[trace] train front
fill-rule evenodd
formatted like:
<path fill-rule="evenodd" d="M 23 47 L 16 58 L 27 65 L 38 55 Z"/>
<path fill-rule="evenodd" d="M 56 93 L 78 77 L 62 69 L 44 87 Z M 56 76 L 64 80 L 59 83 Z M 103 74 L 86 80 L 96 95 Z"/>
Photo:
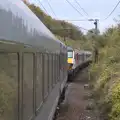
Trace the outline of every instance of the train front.
<path fill-rule="evenodd" d="M 68 60 L 67 59 L 68 63 L 68 74 L 72 74 L 73 72 L 73 68 L 74 56 L 74 52 L 72 48 L 70 47 L 67 48 Z"/>

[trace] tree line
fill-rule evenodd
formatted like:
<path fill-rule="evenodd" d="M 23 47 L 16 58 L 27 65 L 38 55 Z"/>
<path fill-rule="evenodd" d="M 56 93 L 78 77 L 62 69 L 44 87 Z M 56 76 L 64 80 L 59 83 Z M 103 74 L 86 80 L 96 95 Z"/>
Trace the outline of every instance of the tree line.
<path fill-rule="evenodd" d="M 74 25 L 70 23 L 66 22 L 62 20 L 57 20 L 46 14 L 41 10 L 41 8 L 33 4 L 27 3 L 26 4 L 31 10 L 42 22 L 52 33 L 56 35 L 61 37 L 65 37 L 69 38 L 73 40 L 79 40 L 84 38 L 84 36 L 81 30 L 78 29 L 77 26 Z"/>

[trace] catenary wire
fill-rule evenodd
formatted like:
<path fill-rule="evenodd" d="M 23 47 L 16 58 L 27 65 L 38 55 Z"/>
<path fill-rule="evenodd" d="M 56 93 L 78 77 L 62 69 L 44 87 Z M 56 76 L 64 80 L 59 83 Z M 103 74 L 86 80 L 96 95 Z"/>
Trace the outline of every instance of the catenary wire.
<path fill-rule="evenodd" d="M 86 12 L 84 8 L 81 7 L 80 3 L 76 0 L 74 0 L 80 8 L 81 9 L 82 9 L 84 13 L 88 16 L 89 16 L 87 12 Z"/>
<path fill-rule="evenodd" d="M 77 13 L 78 11 L 78 15 L 79 13 L 82 17 L 83 16 L 79 10 L 74 6 L 72 4 L 69 0 L 66 0 L 66 1 Z"/>
<path fill-rule="evenodd" d="M 39 3 L 43 8 L 45 12 L 49 15 L 48 11 L 47 10 L 44 6 L 40 0 L 36 0 L 38 3 L 39 1 Z"/>
<path fill-rule="evenodd" d="M 120 1 L 118 1 L 118 2 L 111 12 L 110 12 L 106 18 L 102 20 L 107 20 L 113 13 L 116 9 L 120 3 Z"/>
<path fill-rule="evenodd" d="M 47 2 L 52 12 L 57 19 L 57 16 L 52 7 L 49 1 L 47 0 Z"/>

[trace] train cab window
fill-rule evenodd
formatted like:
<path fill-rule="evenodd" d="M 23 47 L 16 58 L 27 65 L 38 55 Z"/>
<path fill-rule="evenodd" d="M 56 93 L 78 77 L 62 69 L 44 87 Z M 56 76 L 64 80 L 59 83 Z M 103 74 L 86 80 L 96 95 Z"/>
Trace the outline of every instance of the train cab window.
<path fill-rule="evenodd" d="M 72 51 L 68 51 L 68 58 L 72 58 L 73 56 L 73 52 Z"/>

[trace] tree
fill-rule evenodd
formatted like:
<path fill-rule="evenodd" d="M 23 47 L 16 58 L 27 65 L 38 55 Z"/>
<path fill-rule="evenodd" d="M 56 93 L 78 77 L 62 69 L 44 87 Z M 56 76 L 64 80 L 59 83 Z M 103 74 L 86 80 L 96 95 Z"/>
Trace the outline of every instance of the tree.
<path fill-rule="evenodd" d="M 77 40 L 82 39 L 83 35 L 83 33 L 79 30 L 78 29 L 76 26 L 70 23 L 64 21 L 58 20 L 53 19 L 51 16 L 49 16 L 46 14 L 38 7 L 33 4 L 26 4 L 33 12 L 46 26 L 47 28 L 51 30 L 51 32 L 54 32 L 52 33 L 58 36 L 64 37 L 64 36 L 74 40 Z"/>

